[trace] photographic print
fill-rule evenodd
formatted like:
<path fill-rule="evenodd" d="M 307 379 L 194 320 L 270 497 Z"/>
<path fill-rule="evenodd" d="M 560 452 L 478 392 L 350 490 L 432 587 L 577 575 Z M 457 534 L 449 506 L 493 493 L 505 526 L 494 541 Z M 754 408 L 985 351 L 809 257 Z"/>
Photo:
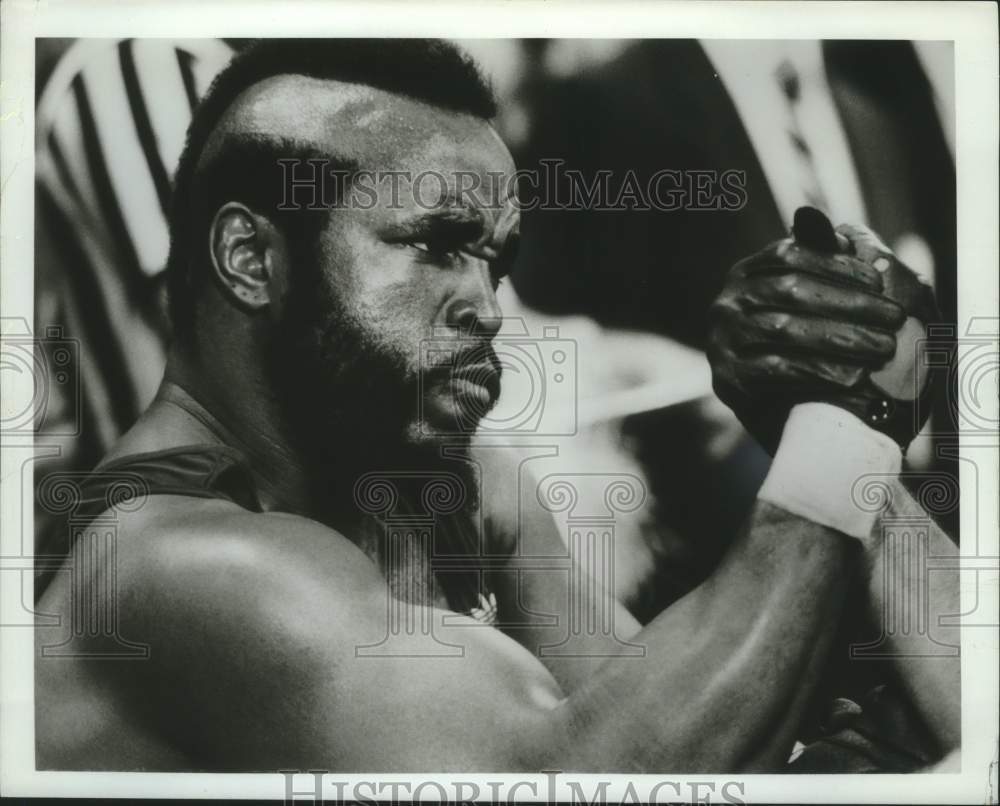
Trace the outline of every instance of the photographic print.
<path fill-rule="evenodd" d="M 640 7 L 544 4 L 449 6 L 301 4 L 287 17 L 276 3 L 181 5 L 50 4 L 4 5 L 3 102 L 3 790 L 9 795 L 243 797 L 300 800 L 659 802 L 997 802 L 997 11 L 987 4 L 867 4 L 858 16 L 833 3 L 652 4 Z"/>

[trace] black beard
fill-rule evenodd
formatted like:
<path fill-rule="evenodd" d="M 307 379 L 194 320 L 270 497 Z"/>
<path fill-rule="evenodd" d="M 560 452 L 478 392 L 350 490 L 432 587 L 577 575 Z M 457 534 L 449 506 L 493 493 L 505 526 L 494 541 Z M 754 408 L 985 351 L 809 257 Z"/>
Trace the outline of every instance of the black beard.
<path fill-rule="evenodd" d="M 314 260 L 300 260 L 295 268 L 284 315 L 269 348 L 269 372 L 292 446 L 308 471 L 312 517 L 347 534 L 353 534 L 366 514 L 358 505 L 354 488 L 365 475 L 384 473 L 399 488 L 401 498 L 419 497 L 418 480 L 446 474 L 457 476 L 465 490 L 461 511 L 470 516 L 479 509 L 478 477 L 471 462 L 464 460 L 469 440 L 456 443 L 460 457 L 442 456 L 442 443 L 436 440 L 414 441 L 412 433 L 419 416 L 420 382 L 405 360 L 377 342 L 357 324 L 328 285 Z"/>

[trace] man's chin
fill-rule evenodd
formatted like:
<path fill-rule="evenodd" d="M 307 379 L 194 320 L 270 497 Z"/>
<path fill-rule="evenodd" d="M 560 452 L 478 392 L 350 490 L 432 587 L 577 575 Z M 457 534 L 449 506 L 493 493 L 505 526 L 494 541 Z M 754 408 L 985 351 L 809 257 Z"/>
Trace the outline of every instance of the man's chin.
<path fill-rule="evenodd" d="M 406 442 L 412 447 L 426 449 L 436 446 L 458 445 L 469 444 L 476 431 L 475 423 L 457 427 L 454 420 L 445 416 L 425 416 L 408 430 Z"/>
<path fill-rule="evenodd" d="M 461 390 L 454 392 L 450 390 L 443 390 L 439 393 L 424 398 L 421 414 L 416 425 L 420 438 L 438 441 L 456 441 L 469 440 L 476 432 L 481 422 L 496 403 L 492 398 L 475 390 L 471 391 Z"/>

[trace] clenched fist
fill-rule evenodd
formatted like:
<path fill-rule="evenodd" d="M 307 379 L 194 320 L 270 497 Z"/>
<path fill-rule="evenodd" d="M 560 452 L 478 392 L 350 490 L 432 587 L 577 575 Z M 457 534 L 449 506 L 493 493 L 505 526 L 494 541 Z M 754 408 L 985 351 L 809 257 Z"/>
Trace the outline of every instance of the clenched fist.
<path fill-rule="evenodd" d="M 715 391 L 767 450 L 774 452 L 790 407 L 803 402 L 826 402 L 845 408 L 873 428 L 891 436 L 904 451 L 925 421 L 930 383 L 922 356 L 926 325 L 940 320 L 931 290 L 865 227 L 841 226 L 835 231 L 822 213 L 809 207 L 797 210 L 792 237 L 777 242 L 734 266 L 710 313 L 709 355 Z"/>

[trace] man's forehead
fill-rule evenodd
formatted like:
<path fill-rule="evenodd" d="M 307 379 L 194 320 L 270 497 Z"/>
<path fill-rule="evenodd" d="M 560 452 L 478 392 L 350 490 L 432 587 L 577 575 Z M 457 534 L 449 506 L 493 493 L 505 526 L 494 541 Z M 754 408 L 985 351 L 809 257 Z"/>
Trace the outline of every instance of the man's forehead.
<path fill-rule="evenodd" d="M 476 170 L 484 160 L 493 164 L 489 170 L 513 171 L 513 164 L 506 148 L 491 125 L 471 115 L 444 110 L 408 97 L 360 84 L 288 74 L 263 79 L 240 93 L 220 119 L 203 152 L 203 160 L 208 159 L 229 134 L 252 134 L 291 139 L 313 145 L 319 150 L 353 161 L 366 168 L 394 169 L 415 158 L 466 163 L 452 166 L 464 170 Z"/>

